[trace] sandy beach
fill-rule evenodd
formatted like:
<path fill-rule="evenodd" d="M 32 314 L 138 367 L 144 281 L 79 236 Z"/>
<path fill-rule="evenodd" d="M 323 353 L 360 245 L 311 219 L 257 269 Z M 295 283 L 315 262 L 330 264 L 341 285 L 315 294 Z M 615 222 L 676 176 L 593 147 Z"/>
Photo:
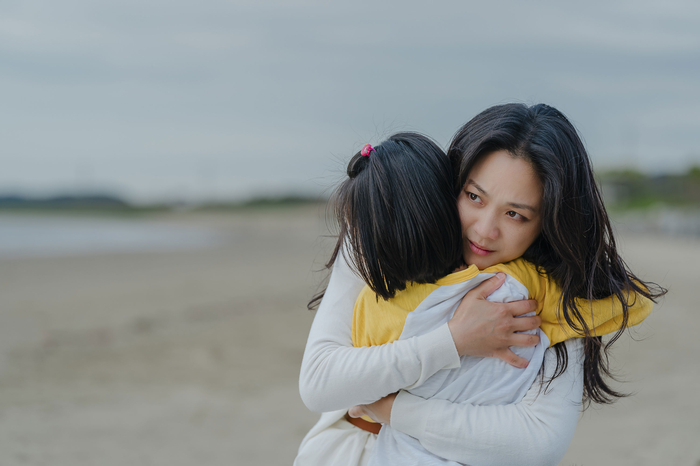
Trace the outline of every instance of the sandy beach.
<path fill-rule="evenodd" d="M 219 240 L 208 245 L 184 248 L 112 252 L 97 252 L 9 257 L 0 259 L 0 465 L 98 465 L 291 465 L 300 440 L 319 416 L 306 410 L 297 393 L 298 371 L 313 314 L 304 307 L 325 273 L 319 273 L 330 245 L 322 205 L 216 214 L 186 213 L 159 214 L 148 219 L 168 228 L 195 227 L 212 232 Z M 648 320 L 617 342 L 613 364 L 624 381 L 620 389 L 636 394 L 611 405 L 585 411 L 562 465 L 700 465 L 700 337 L 700 315 L 693 290 L 698 276 L 695 264 L 700 263 L 700 239 L 627 233 L 622 229 L 618 241 L 631 268 L 643 279 L 657 281 L 670 291 Z"/>

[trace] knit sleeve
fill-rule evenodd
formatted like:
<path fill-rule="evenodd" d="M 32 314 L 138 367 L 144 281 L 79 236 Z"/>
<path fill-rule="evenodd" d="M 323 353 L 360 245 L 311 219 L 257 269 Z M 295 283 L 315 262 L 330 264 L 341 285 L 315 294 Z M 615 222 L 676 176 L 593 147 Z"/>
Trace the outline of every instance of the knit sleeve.
<path fill-rule="evenodd" d="M 418 439 L 426 450 L 440 457 L 461 463 L 472 464 L 537 466 L 556 465 L 566 452 L 573 436 L 581 407 L 583 386 L 583 366 L 582 341 L 575 339 L 566 342 L 569 359 L 567 370 L 547 386 L 546 381 L 543 388 L 538 378 L 520 403 L 504 405 L 480 406 L 468 404 L 459 404 L 437 399 L 424 399 L 404 391 L 399 392 L 392 407 L 391 426 L 395 429 Z M 545 381 L 554 373 L 556 365 L 554 350 L 550 348 L 547 352 L 544 365 Z"/>
<path fill-rule="evenodd" d="M 423 335 L 378 346 L 355 348 L 352 343 L 351 335 L 354 303 L 364 284 L 352 271 L 340 253 L 333 268 L 327 289 L 311 328 L 302 363 L 299 383 L 301 398 L 311 411 L 324 412 L 350 408 L 355 405 L 370 403 L 401 389 L 419 385 L 433 374 L 442 369 L 459 367 L 460 359 L 447 324 Z"/>

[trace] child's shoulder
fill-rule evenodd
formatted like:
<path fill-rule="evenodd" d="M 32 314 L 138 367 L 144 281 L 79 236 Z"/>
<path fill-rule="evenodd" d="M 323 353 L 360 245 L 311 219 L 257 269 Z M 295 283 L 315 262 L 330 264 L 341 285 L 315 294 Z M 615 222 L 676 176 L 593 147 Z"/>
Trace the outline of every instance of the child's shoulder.
<path fill-rule="evenodd" d="M 546 286 L 546 275 L 540 271 L 536 265 L 522 258 L 518 258 L 509 262 L 494 265 L 481 271 L 484 273 L 491 273 L 502 272 L 511 276 L 524 285 L 530 291 L 533 296 L 539 295 Z"/>
<path fill-rule="evenodd" d="M 397 291 L 394 297 L 386 300 L 378 296 L 369 286 L 365 285 L 358 296 L 356 303 L 356 309 L 359 307 L 366 307 L 374 309 L 403 309 L 409 312 L 414 309 L 431 293 L 440 285 L 427 283 L 428 284 L 409 283 L 405 289 Z"/>
<path fill-rule="evenodd" d="M 411 283 L 403 290 L 397 291 L 395 296 L 387 300 L 377 296 L 368 286 L 364 287 L 357 299 L 353 315 L 352 338 L 354 346 L 373 346 L 391 342 L 399 338 L 402 332 L 408 314 L 417 308 L 420 303 L 433 291 L 439 286 L 432 284 L 419 284 Z"/>
<path fill-rule="evenodd" d="M 536 265 L 522 258 L 518 258 L 509 262 L 497 264 L 482 270 L 483 273 L 490 273 L 501 272 L 513 275 L 517 278 L 520 276 L 537 276 L 541 275 Z"/>

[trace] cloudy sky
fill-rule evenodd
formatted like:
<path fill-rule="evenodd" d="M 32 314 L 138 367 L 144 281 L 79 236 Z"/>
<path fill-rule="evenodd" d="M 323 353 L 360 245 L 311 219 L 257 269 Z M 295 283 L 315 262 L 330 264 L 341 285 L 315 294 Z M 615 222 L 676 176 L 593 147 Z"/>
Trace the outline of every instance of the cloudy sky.
<path fill-rule="evenodd" d="M 256 195 L 323 192 L 341 177 L 345 161 L 366 142 L 377 142 L 395 130 L 417 130 L 429 134 L 445 146 L 458 127 L 487 106 L 505 102 L 550 103 L 568 115 L 582 133 L 597 168 L 632 166 L 649 172 L 678 171 L 700 162 L 700 1 L 480 1 L 361 1 L 87 0 L 3 0 L 0 9 L 0 193 L 35 194 L 108 191 L 135 201 L 238 199 Z"/>

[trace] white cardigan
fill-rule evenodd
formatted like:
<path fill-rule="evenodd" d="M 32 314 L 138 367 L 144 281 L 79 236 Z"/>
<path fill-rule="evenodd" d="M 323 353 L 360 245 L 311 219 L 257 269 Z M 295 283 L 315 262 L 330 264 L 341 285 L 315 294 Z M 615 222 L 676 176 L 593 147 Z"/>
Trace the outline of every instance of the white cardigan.
<path fill-rule="evenodd" d="M 507 405 L 480 406 L 433 399 L 429 401 L 401 390 L 394 403 L 391 415 L 391 427 L 418 439 L 424 448 L 438 456 L 473 465 L 556 465 L 565 453 L 574 433 L 579 414 L 582 397 L 582 343 L 576 339 L 568 341 L 569 363 L 566 371 L 552 382 L 545 392 L 536 381 L 521 402 Z M 426 334 L 380 346 L 356 348 L 352 346 L 351 332 L 354 303 L 364 284 L 350 269 L 340 253 L 334 266 L 328 288 L 312 325 L 302 363 L 300 379 L 300 395 L 309 409 L 319 412 L 346 410 L 354 405 L 370 403 L 398 390 L 418 386 L 440 369 L 459 367 L 460 361 L 447 323 Z M 544 366 L 545 376 L 552 376 L 556 363 L 555 353 L 551 349 L 546 352 Z"/>

